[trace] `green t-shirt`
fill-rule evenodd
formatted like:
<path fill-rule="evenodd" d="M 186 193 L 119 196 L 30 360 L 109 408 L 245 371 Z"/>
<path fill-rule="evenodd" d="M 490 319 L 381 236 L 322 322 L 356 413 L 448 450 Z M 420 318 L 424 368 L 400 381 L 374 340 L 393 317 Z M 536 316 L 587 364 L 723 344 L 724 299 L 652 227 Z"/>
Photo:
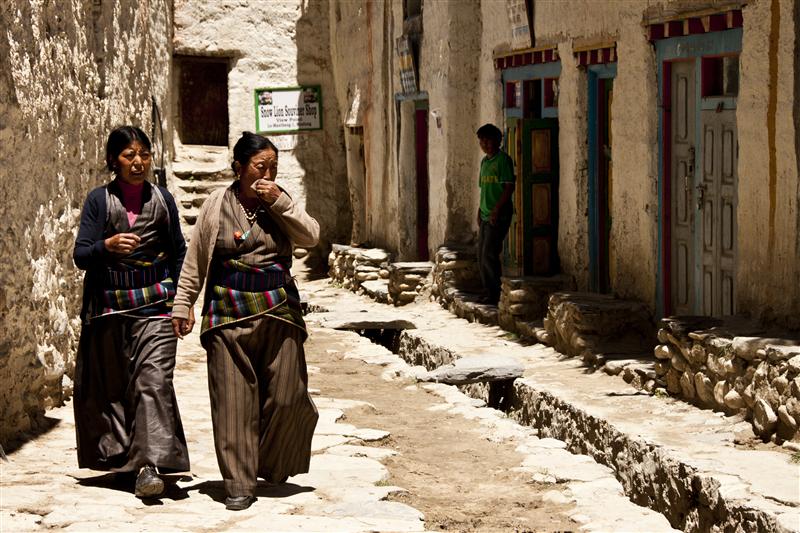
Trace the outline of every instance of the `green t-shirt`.
<path fill-rule="evenodd" d="M 513 166 L 513 159 L 503 151 L 499 151 L 490 158 L 485 155 L 481 162 L 479 178 L 480 194 L 480 212 L 482 220 L 488 220 L 492 211 L 502 196 L 506 184 L 515 182 Z M 508 201 L 501 215 L 510 216 L 513 211 L 512 203 Z"/>

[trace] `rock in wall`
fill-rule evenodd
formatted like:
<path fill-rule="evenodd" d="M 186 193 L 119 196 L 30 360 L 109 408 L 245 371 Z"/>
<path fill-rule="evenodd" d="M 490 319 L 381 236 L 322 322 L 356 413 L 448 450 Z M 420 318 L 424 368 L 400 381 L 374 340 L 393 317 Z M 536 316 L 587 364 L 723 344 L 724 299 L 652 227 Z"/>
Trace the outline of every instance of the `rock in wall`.
<path fill-rule="evenodd" d="M 109 179 L 103 164 L 105 139 L 110 128 L 127 122 L 150 130 L 150 99 L 154 96 L 162 107 L 167 100 L 170 58 L 170 1 L 155 0 L 145 3 L 128 0 L 84 2 L 18 0 L 14 2 L 3 1 L 0 11 L 0 160 L 0 362 L 0 442 L 5 445 L 26 433 L 44 428 L 44 409 L 61 402 L 71 394 L 78 335 L 82 273 L 73 266 L 72 250 L 83 200 L 88 191 Z"/>

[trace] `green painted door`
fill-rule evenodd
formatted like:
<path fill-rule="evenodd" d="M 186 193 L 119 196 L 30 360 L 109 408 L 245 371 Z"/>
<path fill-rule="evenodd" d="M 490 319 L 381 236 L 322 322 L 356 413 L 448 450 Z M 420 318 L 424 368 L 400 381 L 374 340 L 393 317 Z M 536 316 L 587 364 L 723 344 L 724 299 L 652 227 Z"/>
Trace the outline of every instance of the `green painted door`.
<path fill-rule="evenodd" d="M 523 119 L 522 134 L 522 187 L 520 193 L 523 227 L 523 262 L 525 275 L 551 275 L 559 272 L 559 264 L 557 248 L 558 236 L 558 186 L 559 176 L 558 153 L 558 119 Z"/>

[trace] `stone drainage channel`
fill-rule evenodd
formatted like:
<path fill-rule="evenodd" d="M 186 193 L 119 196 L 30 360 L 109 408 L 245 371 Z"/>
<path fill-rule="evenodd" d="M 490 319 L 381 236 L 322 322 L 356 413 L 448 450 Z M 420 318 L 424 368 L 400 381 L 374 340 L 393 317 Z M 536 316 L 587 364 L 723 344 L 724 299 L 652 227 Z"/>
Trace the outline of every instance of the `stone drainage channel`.
<path fill-rule="evenodd" d="M 536 429 L 540 438 L 553 438 L 565 442 L 569 452 L 588 456 L 611 469 L 630 501 L 664 515 L 673 527 L 686 531 L 716 531 L 789 532 L 798 529 L 776 519 L 776 515 L 735 497 L 727 498 L 718 481 L 690 464 L 673 457 L 661 447 L 622 432 L 603 419 L 586 412 L 546 391 L 541 391 L 521 380 L 459 385 L 462 392 L 504 412 L 519 423 Z M 412 366 L 421 366 L 430 371 L 459 360 L 459 354 L 445 346 L 435 344 L 415 334 L 413 329 L 377 329 L 365 321 L 357 327 L 347 328 L 388 349 Z"/>

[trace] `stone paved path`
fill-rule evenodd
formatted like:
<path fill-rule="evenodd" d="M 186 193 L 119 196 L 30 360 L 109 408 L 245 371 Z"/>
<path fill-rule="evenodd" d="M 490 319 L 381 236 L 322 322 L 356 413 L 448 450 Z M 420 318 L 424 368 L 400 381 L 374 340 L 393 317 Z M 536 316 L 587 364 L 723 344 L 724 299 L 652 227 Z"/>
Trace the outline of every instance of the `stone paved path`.
<path fill-rule="evenodd" d="M 400 489 L 385 482 L 389 474 L 380 461 L 395 453 L 390 450 L 368 446 L 366 442 L 388 436 L 386 432 L 336 422 L 343 414 L 341 409 L 356 407 L 364 403 L 316 395 L 315 400 L 320 412 L 310 473 L 292 478 L 283 486 L 260 485 L 257 492 L 258 500 L 250 509 L 240 512 L 226 511 L 222 503 L 224 496 L 213 447 L 204 353 L 195 332 L 180 344 L 175 383 L 190 451 L 192 476 L 171 476 L 167 495 L 159 502 L 144 502 L 137 499 L 124 487 L 116 483 L 112 474 L 82 470 L 76 468 L 73 413 L 71 403 L 47 413 L 56 423 L 52 430 L 26 444 L 9 456 L 10 462 L 0 465 L 0 532 L 49 530 L 86 531 L 325 531 L 346 532 L 369 531 L 423 531 L 422 514 L 406 504 L 384 500 L 387 495 Z"/>
<path fill-rule="evenodd" d="M 323 317 L 337 312 L 309 314 L 311 337 L 307 345 L 311 390 L 320 412 L 310 473 L 292 478 L 283 486 L 260 485 L 257 502 L 248 510 L 235 513 L 223 509 L 224 494 L 213 449 L 204 355 L 196 332 L 180 344 L 175 384 L 188 441 L 192 466 L 191 476 L 171 476 L 168 494 L 159 502 L 142 502 L 114 481 L 113 475 L 76 468 L 72 404 L 48 412 L 55 428 L 17 449 L 0 468 L 0 531 L 68 530 L 73 531 L 238 531 L 303 532 L 432 531 L 672 531 L 663 516 L 630 503 L 609 470 L 585 456 L 568 454 L 565 442 L 537 437 L 536 432 L 446 385 L 415 383 L 416 369 L 389 351 L 352 332 L 327 328 Z M 328 298 L 327 306 L 338 300 L 342 315 L 355 297 L 319 284 L 309 284 L 313 298 Z"/>

